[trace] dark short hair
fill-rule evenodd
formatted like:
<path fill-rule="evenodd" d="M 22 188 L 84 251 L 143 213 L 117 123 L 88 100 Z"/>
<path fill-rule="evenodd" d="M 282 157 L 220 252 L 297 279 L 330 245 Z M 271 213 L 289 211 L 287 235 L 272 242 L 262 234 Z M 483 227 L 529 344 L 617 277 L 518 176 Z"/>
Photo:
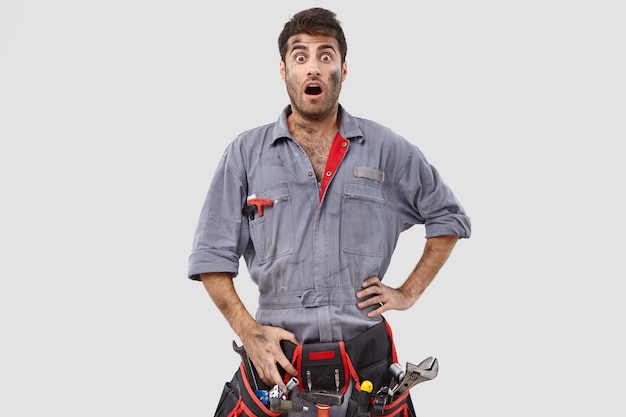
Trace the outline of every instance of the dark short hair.
<path fill-rule="evenodd" d="M 338 41 L 342 64 L 344 62 L 347 54 L 347 43 L 340 23 L 337 19 L 335 13 L 329 10 L 322 8 L 311 8 L 296 13 L 289 21 L 285 23 L 284 27 L 278 38 L 278 46 L 281 59 L 285 61 L 287 50 L 287 43 L 290 37 L 294 35 L 304 33 L 313 36 L 320 35 L 333 37 Z"/>

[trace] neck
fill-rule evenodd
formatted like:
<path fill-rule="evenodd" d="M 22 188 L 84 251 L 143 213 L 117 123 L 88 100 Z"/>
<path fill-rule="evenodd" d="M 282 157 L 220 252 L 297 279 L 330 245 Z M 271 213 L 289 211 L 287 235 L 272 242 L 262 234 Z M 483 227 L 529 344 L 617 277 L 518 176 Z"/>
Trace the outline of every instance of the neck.
<path fill-rule="evenodd" d="M 340 115 L 337 105 L 333 111 L 323 118 L 319 119 L 313 119 L 299 113 L 292 108 L 292 112 L 288 117 L 288 124 L 290 132 L 295 136 L 300 132 L 308 134 L 322 133 L 327 132 L 334 135 L 339 129 L 340 123 Z"/>

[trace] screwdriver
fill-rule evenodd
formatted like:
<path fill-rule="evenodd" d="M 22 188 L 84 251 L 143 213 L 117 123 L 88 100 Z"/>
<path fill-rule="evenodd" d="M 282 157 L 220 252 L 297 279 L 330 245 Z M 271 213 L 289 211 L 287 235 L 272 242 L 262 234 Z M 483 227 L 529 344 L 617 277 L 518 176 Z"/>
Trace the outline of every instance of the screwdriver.
<path fill-rule="evenodd" d="M 368 414 L 370 404 L 371 394 L 373 390 L 373 384 L 368 380 L 364 380 L 361 384 L 361 389 L 359 395 L 358 417 L 366 417 Z"/>

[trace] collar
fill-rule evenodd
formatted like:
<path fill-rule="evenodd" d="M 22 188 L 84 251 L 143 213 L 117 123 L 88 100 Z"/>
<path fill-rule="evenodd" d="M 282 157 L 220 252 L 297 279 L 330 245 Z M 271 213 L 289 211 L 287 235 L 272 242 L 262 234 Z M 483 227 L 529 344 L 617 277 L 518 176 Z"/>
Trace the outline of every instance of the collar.
<path fill-rule="evenodd" d="M 363 135 L 356 118 L 351 115 L 340 105 L 338 111 L 341 118 L 341 122 L 339 132 L 341 136 L 349 140 L 355 140 L 360 143 L 363 142 Z M 287 105 L 283 110 L 274 126 L 271 147 L 279 140 L 284 139 L 293 139 L 289 130 L 287 122 L 287 116 L 292 113 L 291 105 Z"/>

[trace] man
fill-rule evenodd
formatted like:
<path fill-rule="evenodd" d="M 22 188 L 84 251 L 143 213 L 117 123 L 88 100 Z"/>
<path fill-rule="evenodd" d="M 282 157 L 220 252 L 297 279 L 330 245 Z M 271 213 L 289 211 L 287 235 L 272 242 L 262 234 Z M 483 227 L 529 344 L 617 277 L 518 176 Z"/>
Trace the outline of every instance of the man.
<path fill-rule="evenodd" d="M 337 345 L 343 360 L 334 369 L 337 390 L 353 398 L 365 376 L 380 385 L 389 384 L 388 365 L 396 359 L 389 330 L 380 338 L 382 314 L 390 310 L 408 310 L 418 299 L 448 258 L 458 239 L 470 237 L 470 220 L 450 189 L 416 146 L 375 122 L 351 116 L 339 103 L 340 90 L 347 75 L 347 46 L 342 28 L 334 13 L 319 7 L 299 12 L 286 23 L 279 37 L 280 73 L 291 101 L 275 123 L 249 130 L 237 137 L 227 148 L 216 171 L 200 216 L 189 262 L 188 278 L 202 281 L 208 293 L 239 338 L 253 364 L 260 385 L 283 388 L 289 376 L 297 376 L 303 391 L 314 391 L 333 369 L 306 368 L 296 357 L 311 346 L 323 345 L 326 353 Z M 416 224 L 424 224 L 427 239 L 420 260 L 400 287 L 393 288 L 381 283 L 401 232 Z M 250 315 L 238 296 L 233 283 L 241 255 L 245 259 L 251 278 L 259 287 L 259 303 L 255 318 Z M 333 415 L 345 415 L 351 401 L 330 408 Z M 231 411 L 224 403 L 226 392 L 215 415 L 225 415 Z M 379 365 L 375 373 L 366 362 L 375 359 Z"/>

